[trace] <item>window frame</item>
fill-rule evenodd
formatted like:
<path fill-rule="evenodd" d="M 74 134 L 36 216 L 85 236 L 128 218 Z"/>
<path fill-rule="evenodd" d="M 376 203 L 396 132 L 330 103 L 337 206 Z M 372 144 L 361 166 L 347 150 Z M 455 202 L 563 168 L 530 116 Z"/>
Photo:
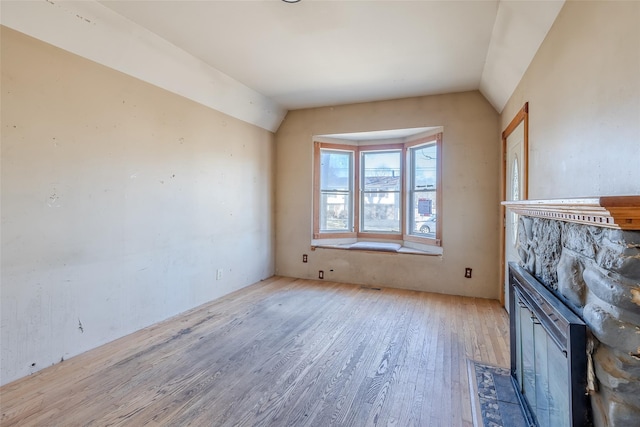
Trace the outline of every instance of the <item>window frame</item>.
<path fill-rule="evenodd" d="M 405 174 L 406 156 L 403 143 L 396 144 L 386 144 L 358 146 L 356 154 L 358 159 L 357 165 L 359 176 L 356 187 L 356 193 L 358 208 L 362 207 L 362 199 L 364 183 L 362 181 L 362 175 L 361 162 L 363 153 L 372 152 L 381 152 L 400 151 L 400 173 L 401 173 L 399 194 L 400 200 L 400 228 L 399 232 L 373 232 L 361 231 L 362 219 L 359 214 L 353 218 L 357 226 L 355 228 L 358 238 L 384 239 L 401 239 L 404 232 L 405 222 L 404 217 L 404 213 L 406 209 L 405 202 Z"/>
<path fill-rule="evenodd" d="M 313 176 L 313 240 L 336 239 L 399 240 L 433 246 L 441 246 L 442 241 L 441 237 L 443 216 L 442 207 L 442 131 L 438 133 L 405 142 L 386 144 L 381 144 L 353 145 L 329 142 L 314 141 Z M 388 232 L 378 233 L 361 231 L 360 227 L 362 223 L 360 216 L 362 191 L 363 184 L 361 180 L 361 158 L 363 152 L 389 151 L 400 150 L 400 166 L 401 170 L 400 189 L 400 233 Z M 353 153 L 353 176 L 352 189 L 350 195 L 352 201 L 351 232 L 320 232 L 320 202 L 321 192 L 320 185 L 321 153 L 323 149 L 329 150 L 348 151 Z M 435 238 L 411 234 L 410 221 L 411 202 L 409 198 L 410 189 L 412 184 L 412 165 L 409 157 L 411 148 L 432 142 L 436 143 L 436 179 L 435 200 L 438 218 L 436 222 L 436 229 Z"/>
<path fill-rule="evenodd" d="M 441 246 L 442 224 L 444 217 L 442 213 L 442 138 L 442 131 L 436 134 L 405 143 L 405 158 L 410 158 L 409 150 L 413 148 L 431 143 L 435 143 L 436 149 L 436 187 L 435 191 L 436 199 L 435 198 L 437 220 L 436 221 L 436 230 L 434 238 L 412 234 L 409 232 L 403 233 L 403 240 L 418 243 Z M 413 165 L 407 166 L 407 173 L 405 177 L 407 182 L 407 191 L 405 192 L 407 199 L 406 205 L 408 210 L 411 210 L 411 200 L 409 199 L 413 182 Z M 410 218 L 408 214 L 405 218 L 405 230 L 410 230 Z"/>
<path fill-rule="evenodd" d="M 358 237 L 353 226 L 356 220 L 359 211 L 357 202 L 354 198 L 356 193 L 354 184 L 359 178 L 357 154 L 357 146 L 341 144 L 331 144 L 316 142 L 314 144 L 314 171 L 313 184 L 314 188 L 313 213 L 313 239 L 351 238 Z M 351 185 L 350 197 L 352 206 L 351 227 L 352 231 L 336 232 L 320 232 L 320 199 L 321 195 L 320 180 L 320 173 L 321 151 L 323 148 L 338 151 L 352 152 L 352 168 L 353 175 Z"/>

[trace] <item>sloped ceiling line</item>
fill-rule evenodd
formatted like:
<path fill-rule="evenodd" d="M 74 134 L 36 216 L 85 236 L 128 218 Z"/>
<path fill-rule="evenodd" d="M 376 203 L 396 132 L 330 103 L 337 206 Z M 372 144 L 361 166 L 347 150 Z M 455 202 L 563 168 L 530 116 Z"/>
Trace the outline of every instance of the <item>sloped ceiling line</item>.
<path fill-rule="evenodd" d="M 397 2 L 392 1 L 348 2 L 303 1 L 292 5 L 274 0 L 244 2 L 228 1 L 181 2 L 175 1 L 109 2 L 50 0 L 26 1 L 1 0 L 0 22 L 6 26 L 264 129 L 276 132 L 288 110 L 437 94 L 478 89 L 499 113 L 504 108 L 562 7 L 565 0 L 535 1 L 441 1 Z"/>
<path fill-rule="evenodd" d="M 528 1 L 501 1 L 498 8 L 494 27 L 480 83 L 479 90 L 500 113 L 515 90 L 563 6 L 564 0 L 542 2 Z"/>
<path fill-rule="evenodd" d="M 275 132 L 286 114 L 286 110 L 264 95 L 244 85 L 168 42 L 157 35 L 130 21 L 96 2 L 91 1 L 71 2 L 43 0 L 39 1 L 2 1 L 0 18 L 3 25 L 88 59 L 137 78 L 264 129 Z"/>

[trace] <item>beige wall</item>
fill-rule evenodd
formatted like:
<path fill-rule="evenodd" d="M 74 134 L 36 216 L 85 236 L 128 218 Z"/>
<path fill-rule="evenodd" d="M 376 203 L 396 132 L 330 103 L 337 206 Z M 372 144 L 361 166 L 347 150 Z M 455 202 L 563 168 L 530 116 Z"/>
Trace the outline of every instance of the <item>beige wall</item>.
<path fill-rule="evenodd" d="M 2 27 L 2 163 L 1 368 L 2 384 L 272 275 L 274 267 L 273 212 L 274 134 Z M 223 269 L 223 279 L 216 280 L 216 270 Z"/>
<path fill-rule="evenodd" d="M 530 150 L 529 197 L 535 199 L 632 194 L 640 194 L 640 2 L 571 1 L 566 3 L 518 87 L 502 113 L 500 126 L 503 130 L 525 101 L 529 101 L 530 121 Z"/>
<path fill-rule="evenodd" d="M 498 115 L 478 91 L 454 94 L 293 111 L 288 114 L 276 135 L 276 274 L 305 278 L 318 278 L 318 270 L 324 270 L 326 280 L 406 288 L 444 293 L 498 298 L 499 280 L 495 261 L 499 258 L 498 233 L 500 148 Z M 312 177 L 313 135 L 418 127 L 444 126 L 443 159 L 443 257 L 434 257 L 383 253 L 379 254 L 331 249 L 310 250 L 312 223 Z M 464 267 L 473 267 L 473 279 L 464 279 Z M 303 253 L 309 254 L 309 263 L 302 264 Z"/>

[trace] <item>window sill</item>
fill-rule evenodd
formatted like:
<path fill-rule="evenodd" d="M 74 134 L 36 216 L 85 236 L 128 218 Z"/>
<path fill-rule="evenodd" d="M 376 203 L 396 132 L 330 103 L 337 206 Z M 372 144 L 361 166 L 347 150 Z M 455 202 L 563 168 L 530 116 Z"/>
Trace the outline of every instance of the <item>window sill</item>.
<path fill-rule="evenodd" d="M 331 241 L 313 240 L 311 247 L 313 251 L 317 248 L 324 249 L 332 249 L 356 251 L 360 251 L 373 253 L 404 254 L 428 256 L 442 256 L 443 252 L 442 247 L 436 246 L 416 244 L 411 242 L 360 241 L 353 239 L 343 239 L 348 241 L 337 241 L 340 239 L 335 239 Z"/>

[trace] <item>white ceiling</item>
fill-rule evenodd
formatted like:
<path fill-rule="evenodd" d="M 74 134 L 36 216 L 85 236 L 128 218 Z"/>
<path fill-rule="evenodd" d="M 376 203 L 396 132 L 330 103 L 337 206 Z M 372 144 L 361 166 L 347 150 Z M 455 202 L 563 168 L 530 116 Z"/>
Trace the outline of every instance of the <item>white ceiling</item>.
<path fill-rule="evenodd" d="M 318 137 L 354 141 L 358 142 L 363 141 L 368 141 L 400 139 L 411 137 L 421 134 L 425 134 L 440 129 L 440 127 L 422 127 L 418 128 L 392 129 L 388 130 L 372 131 L 349 133 L 318 135 L 313 137 Z"/>
<path fill-rule="evenodd" d="M 470 2 L 326 1 L 303 0 L 294 4 L 277 1 L 171 1 L 151 2 L 107 1 L 101 3 L 159 35 L 225 73 L 269 97 L 287 109 L 293 109 L 478 89 L 497 9 L 497 1 Z"/>
<path fill-rule="evenodd" d="M 128 1 L 68 2 L 57 0 L 42 0 L 30 9 L 22 2 L 9 2 L 2 0 L 3 24 L 186 96 L 239 118 L 272 130 L 276 129 L 286 110 L 464 91 L 479 89 L 498 111 L 502 110 L 562 7 L 563 1 L 432 0 L 353 0 L 349 1 L 305 0 L 290 5 L 280 0 L 190 1 Z M 188 54 L 192 77 L 176 75 L 177 69 L 172 72 L 173 80 L 190 80 L 178 87 L 154 57 L 142 54 L 144 48 L 174 58 L 174 63 L 184 66 Z M 226 108 L 215 99 L 237 90 L 252 100 Z M 196 89 L 195 72 L 200 72 L 203 83 Z M 52 18 L 53 13 L 60 17 L 66 14 L 67 24 Z M 208 84 L 212 87 L 209 96 L 200 95 Z M 61 34 L 77 26 L 78 31 L 65 37 Z"/>

